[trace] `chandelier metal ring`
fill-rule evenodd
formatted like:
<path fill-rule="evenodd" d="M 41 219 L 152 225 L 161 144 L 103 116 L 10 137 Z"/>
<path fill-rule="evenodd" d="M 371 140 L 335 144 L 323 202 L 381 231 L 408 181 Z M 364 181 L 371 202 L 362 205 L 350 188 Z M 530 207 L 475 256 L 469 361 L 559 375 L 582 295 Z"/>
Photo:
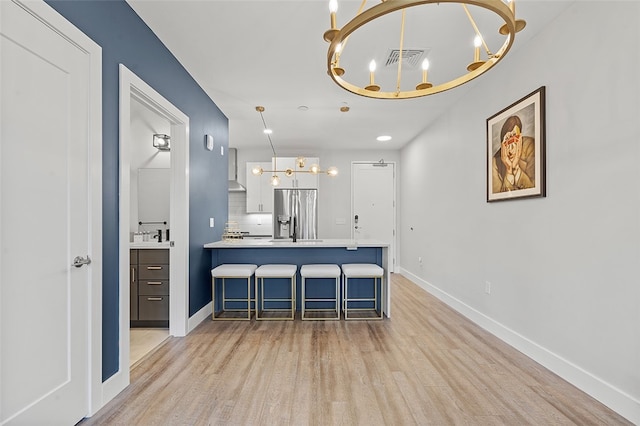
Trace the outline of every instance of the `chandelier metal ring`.
<path fill-rule="evenodd" d="M 513 44 L 518 29 L 515 14 L 502 0 L 387 0 L 359 13 L 340 29 L 336 29 L 329 35 L 330 43 L 327 55 L 327 72 L 334 82 L 344 89 L 362 96 L 381 99 L 409 99 L 439 93 L 464 84 L 481 75 L 497 64 L 507 53 Z M 417 6 L 426 5 L 437 3 L 452 3 L 464 6 L 469 5 L 477 6 L 488 10 L 499 16 L 505 22 L 500 31 L 506 37 L 502 46 L 478 67 L 464 74 L 449 81 L 421 89 L 400 91 L 372 91 L 351 83 L 343 78 L 344 70 L 335 66 L 336 54 L 342 54 L 338 50 L 351 34 L 369 22 L 393 12 Z"/>

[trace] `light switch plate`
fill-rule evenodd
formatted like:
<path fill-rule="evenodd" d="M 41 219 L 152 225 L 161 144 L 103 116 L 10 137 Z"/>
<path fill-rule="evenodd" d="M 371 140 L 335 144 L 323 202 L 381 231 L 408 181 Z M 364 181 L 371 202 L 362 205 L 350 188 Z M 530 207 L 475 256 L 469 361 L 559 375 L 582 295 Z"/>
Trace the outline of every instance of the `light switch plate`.
<path fill-rule="evenodd" d="M 214 146 L 214 142 L 213 137 L 212 135 L 207 134 L 205 135 L 206 145 L 206 149 L 210 151 L 212 151 Z"/>

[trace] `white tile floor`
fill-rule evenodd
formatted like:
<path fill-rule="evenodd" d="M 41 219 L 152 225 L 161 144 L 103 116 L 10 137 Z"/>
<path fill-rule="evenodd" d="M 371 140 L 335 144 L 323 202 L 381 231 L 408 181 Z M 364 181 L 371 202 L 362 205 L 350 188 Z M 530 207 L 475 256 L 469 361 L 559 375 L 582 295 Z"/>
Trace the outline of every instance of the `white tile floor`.
<path fill-rule="evenodd" d="M 130 366 L 132 366 L 166 339 L 169 337 L 169 330 L 162 328 L 130 328 Z"/>

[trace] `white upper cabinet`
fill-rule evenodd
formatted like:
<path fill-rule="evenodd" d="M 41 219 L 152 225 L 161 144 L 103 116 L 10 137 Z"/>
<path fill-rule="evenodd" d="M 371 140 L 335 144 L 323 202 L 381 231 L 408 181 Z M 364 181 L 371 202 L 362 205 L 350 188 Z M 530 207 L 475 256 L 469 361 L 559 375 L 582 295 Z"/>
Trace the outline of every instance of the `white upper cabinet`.
<path fill-rule="evenodd" d="M 246 166 L 246 209 L 247 213 L 271 213 L 273 210 L 273 188 L 269 181 L 270 177 L 268 172 L 256 177 L 251 171 L 256 167 L 260 167 L 264 170 L 271 170 L 271 163 L 267 162 L 247 162 Z"/>
<path fill-rule="evenodd" d="M 287 169 L 295 170 L 292 176 L 287 176 L 282 172 L 277 174 L 280 178 L 280 188 L 293 188 L 316 189 L 318 188 L 318 175 L 316 174 L 308 173 L 309 169 L 312 164 L 319 164 L 319 158 L 315 157 L 306 158 L 305 163 L 303 168 L 297 167 L 296 161 L 296 157 L 277 157 L 277 159 L 272 159 L 273 168 L 279 171 L 284 171 Z"/>

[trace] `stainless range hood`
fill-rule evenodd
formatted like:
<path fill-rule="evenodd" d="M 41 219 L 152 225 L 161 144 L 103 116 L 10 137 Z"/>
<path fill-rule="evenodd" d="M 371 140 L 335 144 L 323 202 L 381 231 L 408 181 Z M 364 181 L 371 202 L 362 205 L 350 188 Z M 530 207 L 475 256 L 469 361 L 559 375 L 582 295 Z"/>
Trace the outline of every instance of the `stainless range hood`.
<path fill-rule="evenodd" d="M 245 192 L 246 188 L 237 181 L 237 148 L 228 148 L 229 173 L 228 192 Z"/>

